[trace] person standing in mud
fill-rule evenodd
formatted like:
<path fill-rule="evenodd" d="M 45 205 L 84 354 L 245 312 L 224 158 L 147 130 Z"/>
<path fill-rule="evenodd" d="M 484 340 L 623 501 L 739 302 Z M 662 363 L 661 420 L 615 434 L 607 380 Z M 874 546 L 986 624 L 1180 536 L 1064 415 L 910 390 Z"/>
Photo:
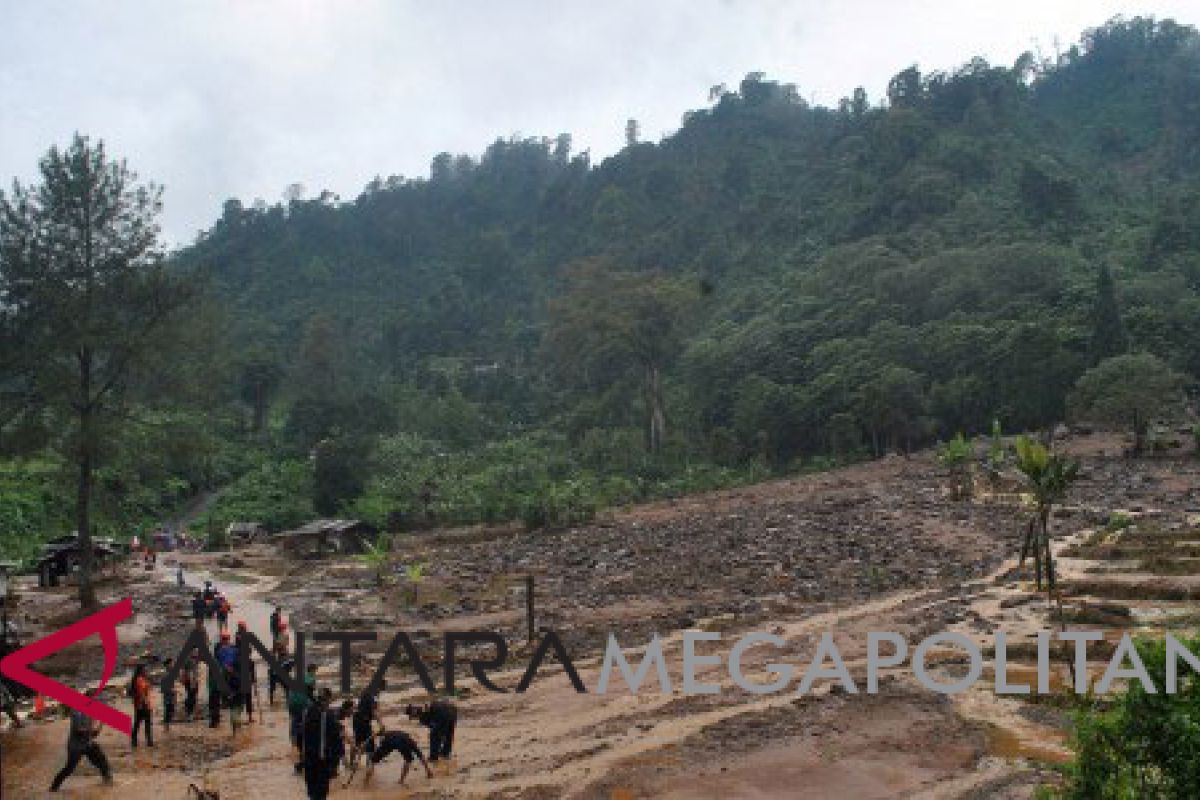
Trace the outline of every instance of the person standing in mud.
<path fill-rule="evenodd" d="M 316 664 L 309 663 L 303 678 L 303 687 L 301 691 L 289 691 L 287 699 L 290 722 L 291 741 L 298 750 L 302 747 L 302 730 L 304 714 L 313 703 L 316 695 Z"/>
<path fill-rule="evenodd" d="M 218 656 L 216 665 L 208 667 L 207 676 L 209 728 L 217 728 L 220 724 L 221 715 L 220 711 L 223 699 L 221 680 L 220 676 L 222 668 L 219 656 Z M 219 652 L 221 645 L 217 644 L 215 652 Z M 222 636 L 228 643 L 228 633 Z"/>
<path fill-rule="evenodd" d="M 369 754 L 374 750 L 373 729 L 373 723 L 377 722 L 382 726 L 382 721 L 379 708 L 379 694 L 386 690 L 386 681 L 380 681 L 377 692 L 373 692 L 369 689 L 361 695 L 352 716 L 352 730 L 354 738 L 354 746 L 357 751 Z"/>
<path fill-rule="evenodd" d="M 424 706 L 407 705 L 405 710 L 406 716 L 429 729 L 429 760 L 435 762 L 442 758 L 450 758 L 452 753 L 453 739 L 457 721 L 457 707 L 448 700 L 437 700 Z"/>
<path fill-rule="evenodd" d="M 240 701 L 246 712 L 249 724 L 254 722 L 253 714 L 254 708 L 253 696 L 257 683 L 257 668 L 256 663 L 253 659 L 253 652 L 246 638 L 248 631 L 247 624 L 241 620 L 237 624 L 237 631 L 235 637 L 235 648 L 238 654 L 239 671 L 242 657 L 246 659 L 249 670 L 249 683 L 241 688 Z"/>
<path fill-rule="evenodd" d="M 222 594 L 218 593 L 215 598 L 216 608 L 216 616 L 218 623 L 219 631 L 228 631 L 228 619 L 232 609 L 231 605 L 226 597 Z"/>
<path fill-rule="evenodd" d="M 196 591 L 193 596 L 192 601 L 192 613 L 196 628 L 203 630 L 208 610 L 208 606 L 206 601 L 202 592 Z"/>
<path fill-rule="evenodd" d="M 269 703 L 273 709 L 276 689 L 285 686 L 284 682 L 276 671 L 272 669 L 269 672 Z M 284 675 L 291 675 L 296 661 L 288 655 L 277 659 L 280 669 Z"/>
<path fill-rule="evenodd" d="M 194 651 L 182 666 L 180 674 L 180 682 L 184 690 L 184 720 L 189 721 L 194 720 L 197 706 L 199 682 L 199 670 L 198 666 L 199 654 Z"/>
<path fill-rule="evenodd" d="M 337 722 L 336 715 L 330 708 L 332 700 L 332 690 L 325 688 L 318 693 L 315 701 L 308 706 L 302 719 L 301 742 L 302 768 L 309 800 L 324 800 L 328 797 L 331 780 L 335 771 L 340 750 L 341 728 Z"/>
<path fill-rule="evenodd" d="M 285 626 L 283 619 L 282 611 L 281 607 L 276 606 L 269 618 L 269 627 L 271 636 L 273 641 L 277 639 L 281 631 Z"/>
<path fill-rule="evenodd" d="M 355 707 L 355 701 L 347 699 L 343 702 L 336 715 L 338 730 L 338 744 L 336 748 L 332 777 L 336 779 L 340 766 L 346 760 L 346 748 L 347 736 L 345 728 L 345 721 L 352 718 Z"/>
<path fill-rule="evenodd" d="M 65 780 L 72 775 L 81 760 L 86 757 L 101 773 L 104 783 L 111 785 L 113 781 L 110 767 L 105 754 L 96 741 L 101 729 L 101 724 L 89 716 L 82 710 L 72 710 L 70 717 L 70 725 L 67 746 L 67 763 L 56 775 L 50 787 L 49 792 L 57 792 Z M 86 698 L 93 699 L 96 694 L 96 689 L 90 689 L 84 693 Z"/>
<path fill-rule="evenodd" d="M 15 699 L 5 684 L 3 680 L 0 680 L 0 706 L 11 721 L 14 729 L 22 728 L 23 724 L 16 714 L 16 703 Z"/>
<path fill-rule="evenodd" d="M 138 737 L 139 727 L 144 725 L 145 731 L 145 739 L 147 747 L 153 748 L 151 690 L 151 685 L 146 673 L 146 668 L 144 664 L 139 664 L 135 670 L 132 682 L 131 691 L 134 707 L 134 718 L 131 736 L 131 747 L 136 749 L 138 745 Z"/>
<path fill-rule="evenodd" d="M 163 698 L 163 720 L 162 720 L 164 731 L 169 733 L 176 709 L 177 695 L 176 682 L 172 681 L 162 690 Z M 168 658 L 164 663 L 164 669 L 169 674 L 174 663 L 173 659 Z"/>

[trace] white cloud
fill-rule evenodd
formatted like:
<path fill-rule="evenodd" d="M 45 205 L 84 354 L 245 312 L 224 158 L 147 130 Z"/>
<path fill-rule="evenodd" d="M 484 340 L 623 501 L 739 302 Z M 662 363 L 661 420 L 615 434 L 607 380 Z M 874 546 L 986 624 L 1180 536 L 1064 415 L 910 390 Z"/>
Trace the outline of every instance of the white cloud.
<path fill-rule="evenodd" d="M 915 61 L 928 69 L 951 68 L 978 54 L 1005 65 L 1038 42 L 1050 53 L 1055 35 L 1066 45 L 1115 14 L 1152 14 L 1194 24 L 1200 16 L 1192 0 L 968 3 L 946 0 L 819 2 L 708 0 L 622 0 L 615 2 L 387 2 L 372 0 L 225 0 L 221 2 L 0 1 L 0 179 L 33 177 L 39 155 L 77 130 L 103 138 L 144 176 L 166 185 L 166 233 L 178 243 L 212 222 L 226 196 L 276 198 L 292 181 L 352 198 L 374 174 L 425 175 L 430 158 L 441 150 L 477 154 L 496 136 L 573 134 L 576 147 L 604 157 L 622 146 L 625 119 L 638 118 L 647 139 L 674 131 L 684 111 L 703 105 L 711 84 L 735 84 L 752 69 L 798 85 L 804 97 L 828 105 L 862 84 L 878 99 L 891 75 Z"/>

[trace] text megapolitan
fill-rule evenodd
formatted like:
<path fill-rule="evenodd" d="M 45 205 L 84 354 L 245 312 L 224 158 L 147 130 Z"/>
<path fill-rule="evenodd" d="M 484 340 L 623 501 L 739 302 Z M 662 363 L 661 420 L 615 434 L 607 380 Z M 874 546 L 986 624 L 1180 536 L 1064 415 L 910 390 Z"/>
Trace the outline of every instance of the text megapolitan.
<path fill-rule="evenodd" d="M 907 666 L 922 687 L 939 694 L 958 694 L 973 688 L 984 672 L 985 658 L 977 642 L 960 633 L 945 631 L 928 636 L 910 650 L 908 641 L 896 632 L 867 633 L 866 694 L 877 694 L 882 671 Z M 766 683 L 749 680 L 742 667 L 749 649 L 766 645 L 784 653 L 789 643 L 781 637 L 765 632 L 746 633 L 734 640 L 727 659 L 713 653 L 700 654 L 697 645 L 722 643 L 720 632 L 686 631 L 681 635 L 680 684 L 682 694 L 717 694 L 721 684 L 699 682 L 701 668 L 724 668 L 736 688 L 759 695 L 788 691 L 796 676 L 796 665 L 780 660 L 763 665 L 773 679 Z M 1074 691 L 1082 695 L 1092 689 L 1087 670 L 1087 643 L 1104 638 L 1101 633 L 1091 631 L 1037 632 L 1036 687 L 1008 681 L 1007 633 L 998 630 L 993 637 L 994 688 L 997 694 L 1049 694 L 1051 639 L 1073 643 Z M 675 693 L 661 638 L 653 634 L 635 670 L 615 634 L 609 633 L 594 694 L 607 694 L 616 668 L 631 694 L 637 695 L 653 668 L 661 694 Z M 484 645 L 494 650 L 491 658 L 470 658 L 466 664 L 481 687 L 500 694 L 509 690 L 495 684 L 487 672 L 504 669 L 509 649 L 502 635 L 493 631 L 447 632 L 443 637 L 443 692 L 454 693 L 459 646 Z M 837 683 L 849 695 L 860 691 L 831 632 L 822 633 L 815 651 L 805 665 L 796 693 L 808 694 L 819 680 Z M 251 651 L 256 649 L 267 667 L 289 691 L 302 692 L 306 658 L 306 633 L 297 631 L 293 671 L 288 672 L 252 632 L 242 635 L 248 646 L 238 650 L 242 682 L 251 681 Z M 406 632 L 395 633 L 364 691 L 378 692 L 388 669 L 406 659 L 422 687 L 432 695 L 439 691 L 415 644 Z M 1117 679 L 1137 679 L 1148 693 L 1158 692 L 1129 634 L 1124 634 L 1093 689 L 1106 694 Z M 514 692 L 526 692 L 551 651 L 576 692 L 588 692 L 559 635 L 545 630 Z M 207 663 L 219 691 L 228 692 L 224 671 L 217 662 L 205 631 L 193 629 L 161 682 L 167 691 L 194 650 Z M 376 632 L 314 632 L 312 641 L 338 643 L 340 690 L 347 695 L 351 692 L 352 644 L 379 641 Z M 1179 660 L 1200 673 L 1200 659 L 1169 633 L 1165 635 L 1166 659 L 1165 693 L 1178 692 Z M 929 656 L 935 648 L 961 649 L 967 664 L 966 674 L 951 680 L 938 680 L 930 673 Z"/>

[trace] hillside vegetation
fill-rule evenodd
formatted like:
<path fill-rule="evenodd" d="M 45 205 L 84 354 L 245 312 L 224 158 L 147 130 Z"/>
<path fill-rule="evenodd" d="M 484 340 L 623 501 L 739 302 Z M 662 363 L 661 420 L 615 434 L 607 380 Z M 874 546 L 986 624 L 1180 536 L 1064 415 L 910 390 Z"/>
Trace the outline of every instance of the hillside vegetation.
<path fill-rule="evenodd" d="M 133 503 L 130 487 L 150 485 L 153 511 L 206 487 L 234 481 L 212 509 L 213 524 L 251 516 L 282 528 L 315 513 L 360 515 L 402 530 L 426 522 L 523 520 L 531 526 L 571 524 L 603 505 L 680 493 L 924 445 L 962 432 L 1035 429 L 1066 419 L 1070 390 L 1089 368 L 1126 353 L 1150 354 L 1173 387 L 1200 375 L 1200 34 L 1169 21 L 1119 19 L 1102 26 L 1053 61 L 1025 54 L 1013 66 L 974 61 L 946 71 L 902 70 L 879 99 L 858 91 L 832 109 L 808 104 L 795 86 L 752 73 L 734 87 L 712 87 L 708 106 L 686 114 L 678 131 L 657 143 L 640 141 L 636 121 L 627 123 L 627 147 L 597 165 L 569 137 L 499 139 L 480 156 L 439 154 L 427 178 L 377 177 L 353 200 L 291 188 L 276 205 L 229 200 L 214 226 L 172 259 L 209 285 L 207 309 L 196 313 L 195 328 L 211 332 L 198 374 L 205 398 L 180 407 L 197 422 L 167 472 L 108 486 L 117 503 Z"/>

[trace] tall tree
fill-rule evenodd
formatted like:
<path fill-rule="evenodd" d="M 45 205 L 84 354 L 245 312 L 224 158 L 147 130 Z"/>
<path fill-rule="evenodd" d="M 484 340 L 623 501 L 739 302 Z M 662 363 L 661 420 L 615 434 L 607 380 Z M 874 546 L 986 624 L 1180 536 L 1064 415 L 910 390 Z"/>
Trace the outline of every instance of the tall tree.
<path fill-rule="evenodd" d="M 10 195 L 0 192 L 0 316 L 14 346 L 5 350 L 6 387 L 19 413 L 52 417 L 68 434 L 53 441 L 77 467 L 75 515 L 80 545 L 79 599 L 84 608 L 95 607 L 91 518 L 95 472 L 100 455 L 119 433 L 132 387 L 149 365 L 169 327 L 193 294 L 187 283 L 164 268 L 158 241 L 161 190 L 152 184 L 141 184 L 123 161 L 110 160 L 103 145 L 77 135 L 65 151 L 53 146 L 40 163 L 41 184 L 25 186 L 15 181 Z"/>
<path fill-rule="evenodd" d="M 550 319 L 545 341 L 561 376 L 597 387 L 608 386 L 633 372 L 639 374 L 645 406 L 647 447 L 652 452 L 658 452 L 665 442 L 667 419 L 663 379 L 664 368 L 676 357 L 682 345 L 683 322 L 696 294 L 685 282 L 659 274 L 619 271 L 598 260 L 586 260 L 572 268 L 567 290 L 550 305 Z"/>
<path fill-rule="evenodd" d="M 260 433 L 265 429 L 268 409 L 273 395 L 278 388 L 284 376 L 282 368 L 268 353 L 253 353 L 245 362 L 242 368 L 240 378 L 240 388 L 243 401 L 251 408 L 252 414 L 251 429 L 253 433 Z"/>
<path fill-rule="evenodd" d="M 1127 348 L 1127 341 L 1116 295 L 1114 282 L 1111 272 L 1106 264 L 1101 264 L 1097 278 L 1096 297 L 1093 308 L 1092 319 L 1093 327 L 1090 350 L 1093 364 L 1124 353 Z"/>

